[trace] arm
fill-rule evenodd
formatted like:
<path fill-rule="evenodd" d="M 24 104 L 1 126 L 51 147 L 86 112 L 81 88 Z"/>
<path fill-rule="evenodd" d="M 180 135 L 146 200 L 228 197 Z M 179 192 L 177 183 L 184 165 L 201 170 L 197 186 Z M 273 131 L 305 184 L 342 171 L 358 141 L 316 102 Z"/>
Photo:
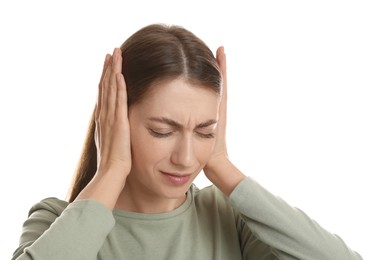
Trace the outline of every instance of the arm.
<path fill-rule="evenodd" d="M 241 232 L 248 234 L 250 229 L 257 239 L 250 239 L 250 242 L 243 245 L 242 252 L 255 259 L 259 259 L 269 254 L 271 250 L 281 259 L 291 259 L 295 258 L 304 259 L 361 259 L 359 255 L 351 251 L 340 238 L 329 233 L 308 217 L 303 212 L 288 205 L 282 200 L 274 196 L 251 179 L 247 177 L 229 160 L 227 150 L 225 138 L 226 128 L 226 113 L 227 95 L 226 58 L 221 46 L 217 51 L 216 57 L 223 77 L 223 94 L 221 99 L 215 149 L 209 161 L 205 167 L 204 171 L 209 180 L 219 188 L 226 196 L 230 197 L 231 202 L 238 210 L 242 216 L 243 225 L 241 225 Z M 269 247 L 261 245 L 266 243 Z"/>
<path fill-rule="evenodd" d="M 115 49 L 113 56 L 107 54 L 99 86 L 99 91 L 95 114 L 95 141 L 97 149 L 97 170 L 94 177 L 80 193 L 74 202 L 69 205 L 63 212 L 60 217 L 52 211 L 42 208 L 31 213 L 29 218 L 25 223 L 20 246 L 15 255 L 20 255 L 19 259 L 96 259 L 97 253 L 101 247 L 104 240 L 114 225 L 113 217 L 111 212 L 124 185 L 131 166 L 131 162 L 129 124 L 127 114 L 127 98 L 125 81 L 121 73 L 122 59 L 120 49 Z"/>
<path fill-rule="evenodd" d="M 107 236 L 113 227 L 115 222 L 111 211 L 103 205 L 94 201 L 77 201 L 70 204 L 64 209 L 67 203 L 54 199 L 46 199 L 32 207 L 29 214 L 29 218 L 25 221 L 20 241 L 20 245 L 13 255 L 12 260 L 49 259 L 61 260 L 68 259 L 96 259 L 99 250 Z"/>
<path fill-rule="evenodd" d="M 241 226 L 243 234 L 249 230 L 253 233 L 258 240 L 263 242 L 271 247 L 275 255 L 282 259 L 322 259 L 345 259 L 350 260 L 355 259 L 362 259 L 360 255 L 350 250 L 340 237 L 330 233 L 318 224 L 299 209 L 292 207 L 280 198 L 275 196 L 268 191 L 251 178 L 248 177 L 241 181 L 231 194 L 229 199 L 232 204 L 242 214 L 242 221 Z M 243 248 L 243 252 L 248 256 L 256 259 L 260 257 L 254 251 L 249 248 Z"/>

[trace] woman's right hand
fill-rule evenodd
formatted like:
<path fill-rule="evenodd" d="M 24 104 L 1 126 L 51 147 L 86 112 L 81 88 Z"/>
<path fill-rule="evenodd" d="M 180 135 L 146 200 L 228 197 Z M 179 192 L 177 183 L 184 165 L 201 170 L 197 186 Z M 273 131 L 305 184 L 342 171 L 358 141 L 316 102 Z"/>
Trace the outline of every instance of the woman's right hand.
<path fill-rule="evenodd" d="M 106 57 L 104 67 L 99 85 L 99 91 L 95 114 L 96 129 L 95 134 L 95 141 L 97 149 L 97 175 L 101 174 L 105 174 L 112 171 L 121 175 L 127 176 L 131 168 L 130 129 L 128 120 L 127 97 L 125 80 L 121 72 L 122 68 L 122 58 L 120 49 L 116 48 L 112 56 L 108 55 Z"/>
<path fill-rule="evenodd" d="M 128 118 L 127 97 L 125 80 L 121 72 L 122 66 L 122 58 L 120 49 L 116 48 L 112 56 L 106 55 L 104 66 L 99 86 L 99 90 L 95 114 L 96 129 L 95 130 L 95 140 L 97 151 L 97 171 L 94 177 L 86 187 L 82 190 L 77 199 L 91 199 L 96 200 L 104 204 L 109 208 L 113 208 L 119 195 L 125 184 L 126 178 L 131 170 L 130 130 Z"/>

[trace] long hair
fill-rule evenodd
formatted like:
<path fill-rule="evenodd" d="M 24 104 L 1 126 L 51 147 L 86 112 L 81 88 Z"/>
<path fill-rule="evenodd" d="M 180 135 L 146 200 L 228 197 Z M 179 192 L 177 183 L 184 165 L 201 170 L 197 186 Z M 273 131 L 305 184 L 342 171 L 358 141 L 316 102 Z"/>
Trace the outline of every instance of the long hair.
<path fill-rule="evenodd" d="M 121 45 L 121 49 L 123 58 L 122 71 L 126 82 L 128 99 L 128 106 L 139 102 L 148 94 L 150 89 L 156 88 L 156 83 L 168 79 L 172 79 L 180 77 L 190 82 L 210 89 L 217 93 L 221 93 L 221 86 L 222 80 L 220 71 L 216 60 L 212 52 L 205 43 L 191 32 L 182 27 L 173 25 L 153 24 L 142 28 L 131 36 Z M 83 149 L 73 178 L 68 197 L 68 201 L 72 202 L 90 181 L 95 175 L 97 168 L 97 152 L 94 139 L 95 125 L 94 110 L 90 121 Z"/>

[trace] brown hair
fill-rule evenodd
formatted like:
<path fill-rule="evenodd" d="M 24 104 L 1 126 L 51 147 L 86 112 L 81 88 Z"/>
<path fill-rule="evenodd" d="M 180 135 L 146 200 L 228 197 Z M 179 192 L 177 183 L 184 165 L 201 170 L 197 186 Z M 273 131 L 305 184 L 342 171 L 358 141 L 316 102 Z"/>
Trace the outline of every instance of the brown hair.
<path fill-rule="evenodd" d="M 204 42 L 189 31 L 182 27 L 173 25 L 153 24 L 145 27 L 136 32 L 131 36 L 121 45 L 121 49 L 123 58 L 122 71 L 126 82 L 128 99 L 128 106 L 140 102 L 149 91 L 152 88 L 159 82 L 168 79 L 176 78 L 181 76 L 186 80 L 194 84 L 207 87 L 220 94 L 222 80 L 220 71 L 216 60 L 212 52 Z M 87 133 L 80 160 L 78 163 L 68 197 L 69 202 L 74 201 L 77 196 L 91 180 L 95 174 L 97 169 L 97 152 L 94 139 L 95 126 L 94 111 L 93 111 Z"/>

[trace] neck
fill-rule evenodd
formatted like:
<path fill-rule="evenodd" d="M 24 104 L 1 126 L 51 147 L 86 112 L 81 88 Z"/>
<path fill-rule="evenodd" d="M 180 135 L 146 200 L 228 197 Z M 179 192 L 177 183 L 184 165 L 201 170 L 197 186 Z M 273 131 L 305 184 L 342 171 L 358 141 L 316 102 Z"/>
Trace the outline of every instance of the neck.
<path fill-rule="evenodd" d="M 115 206 L 116 209 L 139 213 L 152 214 L 169 212 L 179 207 L 186 199 L 186 193 L 182 197 L 174 198 L 168 198 L 160 196 L 156 194 L 143 185 L 140 184 L 133 179 L 128 176 L 125 186 L 120 195 Z"/>

